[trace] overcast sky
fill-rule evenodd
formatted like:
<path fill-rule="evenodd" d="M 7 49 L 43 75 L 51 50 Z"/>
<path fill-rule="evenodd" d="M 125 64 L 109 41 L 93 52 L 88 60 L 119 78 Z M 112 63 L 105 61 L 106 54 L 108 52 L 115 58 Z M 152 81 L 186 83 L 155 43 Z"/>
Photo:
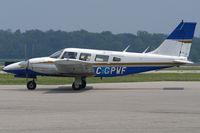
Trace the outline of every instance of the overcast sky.
<path fill-rule="evenodd" d="M 14 31 L 17 29 L 19 29 L 23 31 L 31 29 L 39 29 L 45 31 L 51 29 L 57 30 L 72 31 L 77 30 L 84 29 L 91 32 L 95 32 L 110 31 L 114 33 L 135 33 L 139 30 L 144 30 L 153 33 L 165 33 L 167 34 L 173 30 L 178 24 L 182 19 L 189 21 L 200 22 L 200 0 L 0 0 L 0 29 L 10 29 Z M 196 31 L 196 36 L 200 36 L 199 30 L 200 26 L 198 24 Z"/>

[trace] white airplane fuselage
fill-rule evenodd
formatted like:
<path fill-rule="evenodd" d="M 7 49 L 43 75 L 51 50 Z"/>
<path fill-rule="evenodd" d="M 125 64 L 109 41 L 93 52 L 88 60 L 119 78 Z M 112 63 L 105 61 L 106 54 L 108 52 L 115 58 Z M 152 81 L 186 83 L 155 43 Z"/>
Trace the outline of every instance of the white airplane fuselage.
<path fill-rule="evenodd" d="M 86 77 L 92 77 L 90 76 L 99 77 L 108 77 L 121 76 L 138 73 L 154 70 L 166 68 L 191 63 L 191 62 L 186 59 L 189 55 L 196 24 L 195 22 L 184 22 L 182 21 L 174 30 L 163 42 L 158 48 L 148 53 L 138 53 L 126 52 L 127 48 L 122 52 L 101 50 L 84 49 L 76 48 L 67 48 L 57 52 L 52 55 L 48 57 L 36 58 L 30 59 L 26 61 L 18 62 L 7 66 L 3 68 L 3 72 L 4 71 L 15 74 L 15 77 L 33 78 L 33 81 L 29 81 L 27 84 L 27 88 L 31 90 L 36 89 L 36 84 L 34 80 L 37 76 L 53 76 L 72 77 L 76 78 L 71 87 L 76 90 L 77 89 L 86 88 Z"/>
<path fill-rule="evenodd" d="M 33 58 L 29 60 L 29 75 L 33 76 L 33 77 L 38 75 L 45 76 L 59 76 L 74 77 L 75 75 L 71 71 L 68 73 L 63 74 L 63 73 L 58 72 L 57 68 L 54 62 L 58 60 L 68 61 L 72 60 L 73 61 L 79 61 L 86 62 L 91 64 L 93 68 L 93 73 L 94 74 L 89 76 L 103 77 L 107 77 L 120 76 L 137 73 L 154 70 L 165 68 L 182 65 L 185 64 L 184 61 L 188 61 L 186 57 L 168 56 L 164 55 L 160 55 L 145 53 L 139 53 L 123 52 L 111 51 L 97 50 L 87 49 L 69 48 L 65 48 L 58 58 L 45 57 L 37 58 Z M 21 75 L 25 75 L 25 66 L 26 68 L 25 62 L 19 62 L 8 66 L 4 68 L 4 71 L 10 72 L 20 76 Z M 67 52 L 73 52 L 77 53 L 76 58 L 74 59 L 66 58 L 62 58 L 63 54 Z M 82 53 L 86 53 L 91 54 L 90 60 L 86 61 L 79 60 L 81 52 Z M 108 56 L 108 60 L 106 61 L 96 61 L 95 59 L 96 55 L 103 55 Z M 114 61 L 113 58 L 117 58 L 121 60 Z M 183 62 L 177 62 L 177 60 L 181 61 L 182 60 Z"/>

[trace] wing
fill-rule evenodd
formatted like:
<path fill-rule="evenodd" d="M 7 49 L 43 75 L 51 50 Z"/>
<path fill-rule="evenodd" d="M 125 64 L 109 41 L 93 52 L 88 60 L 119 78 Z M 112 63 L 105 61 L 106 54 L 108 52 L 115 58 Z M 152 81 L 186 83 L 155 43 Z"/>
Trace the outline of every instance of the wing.
<path fill-rule="evenodd" d="M 69 59 L 71 60 L 64 59 L 60 59 L 62 60 L 58 60 L 54 62 L 55 66 L 56 66 L 57 70 L 60 74 L 62 74 L 66 76 L 94 76 L 95 74 L 94 70 L 91 63 L 89 63 L 84 61 Z"/>

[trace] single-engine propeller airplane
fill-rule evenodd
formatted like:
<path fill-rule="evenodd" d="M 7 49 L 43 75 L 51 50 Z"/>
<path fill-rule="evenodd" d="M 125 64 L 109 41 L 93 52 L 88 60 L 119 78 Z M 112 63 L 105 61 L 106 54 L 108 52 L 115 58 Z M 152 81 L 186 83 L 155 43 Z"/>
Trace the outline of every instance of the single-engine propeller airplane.
<path fill-rule="evenodd" d="M 188 63 L 192 63 L 187 58 L 189 55 L 191 45 L 194 34 L 196 23 L 192 22 L 184 22 L 182 21 L 175 29 L 163 42 L 158 48 L 152 51 L 147 53 L 146 50 L 142 53 L 138 53 L 126 52 L 127 48 L 121 52 L 117 51 L 95 50 L 89 49 L 71 48 L 67 48 L 59 51 L 49 56 L 50 57 L 33 58 L 26 61 L 16 62 L 18 63 L 11 64 L 3 68 L 3 71 L 15 74 L 15 77 L 30 78 L 34 80 L 27 82 L 27 88 L 30 90 L 35 90 L 36 86 L 35 80 L 37 76 L 53 76 L 70 77 L 74 77 L 75 79 L 72 85 L 73 90 L 78 90 L 86 87 L 86 78 L 91 76 L 98 77 L 108 77 L 121 76 L 149 71 L 154 70 L 183 65 Z"/>

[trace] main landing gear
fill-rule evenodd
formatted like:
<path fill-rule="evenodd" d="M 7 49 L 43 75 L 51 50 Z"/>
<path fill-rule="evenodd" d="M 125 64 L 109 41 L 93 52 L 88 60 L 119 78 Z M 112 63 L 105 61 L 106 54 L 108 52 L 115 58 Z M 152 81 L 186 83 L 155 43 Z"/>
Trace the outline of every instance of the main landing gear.
<path fill-rule="evenodd" d="M 84 77 L 75 77 L 75 80 L 72 85 L 73 90 L 79 90 L 86 87 L 86 78 Z M 28 81 L 27 84 L 27 89 L 30 90 L 35 90 L 37 85 L 34 79 L 32 81 Z"/>
<path fill-rule="evenodd" d="M 72 85 L 73 90 L 79 90 L 86 87 L 86 82 L 85 77 L 75 77 L 75 80 Z"/>
<path fill-rule="evenodd" d="M 33 80 L 28 82 L 27 83 L 27 89 L 30 90 L 35 90 L 36 86 L 37 86 L 35 82 L 35 80 Z"/>

